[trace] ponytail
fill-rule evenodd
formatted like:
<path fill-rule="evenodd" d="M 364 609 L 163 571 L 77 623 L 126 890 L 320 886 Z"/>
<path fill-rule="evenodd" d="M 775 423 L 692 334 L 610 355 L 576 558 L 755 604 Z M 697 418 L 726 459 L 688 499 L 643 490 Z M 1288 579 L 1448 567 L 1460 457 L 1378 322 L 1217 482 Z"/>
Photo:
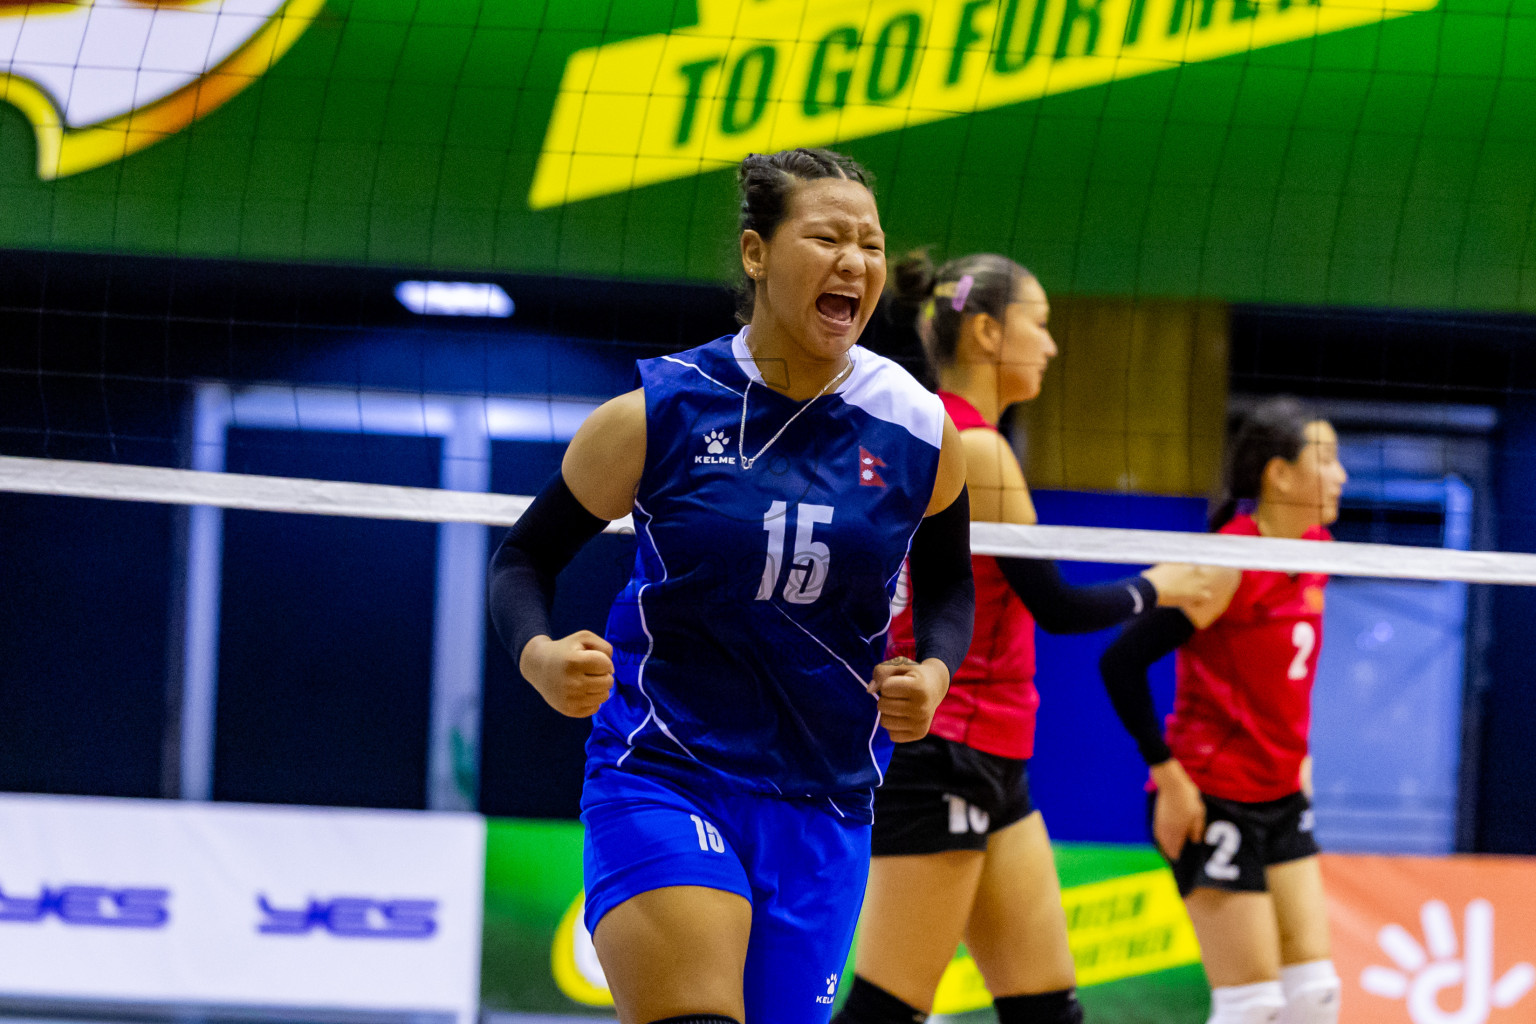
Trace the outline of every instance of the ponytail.
<path fill-rule="evenodd" d="M 1239 500 L 1226 492 L 1226 488 L 1222 487 L 1211 499 L 1208 514 L 1208 523 L 1210 532 L 1218 532 L 1237 515 Z"/>
<path fill-rule="evenodd" d="M 860 340 L 861 345 L 896 362 L 903 367 L 928 390 L 937 392 L 939 383 L 938 373 L 931 356 L 931 345 L 925 330 L 925 319 L 921 314 L 932 292 L 935 270 L 926 249 L 917 249 L 891 263 L 887 287 L 867 330 Z"/>
<path fill-rule="evenodd" d="M 896 306 L 911 311 L 917 333 L 922 339 L 931 366 L 937 371 L 949 366 L 955 359 L 962 324 L 966 316 L 986 313 L 1001 321 L 1022 280 L 1033 279 L 1033 274 L 1018 263 L 1002 255 L 985 253 L 960 257 L 935 268 L 926 249 L 917 249 L 903 256 L 892 268 Z"/>

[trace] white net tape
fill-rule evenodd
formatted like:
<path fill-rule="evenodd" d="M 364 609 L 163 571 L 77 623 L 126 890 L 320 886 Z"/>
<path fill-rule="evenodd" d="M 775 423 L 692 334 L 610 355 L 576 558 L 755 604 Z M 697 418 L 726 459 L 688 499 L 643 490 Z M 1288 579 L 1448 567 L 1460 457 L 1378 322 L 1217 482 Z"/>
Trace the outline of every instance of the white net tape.
<path fill-rule="evenodd" d="M 979 554 L 1132 564 L 1179 562 L 1292 572 L 1319 572 L 1331 575 L 1433 580 L 1536 586 L 1536 555 L 1342 542 L 1323 545 L 1305 541 L 1146 530 L 977 523 L 972 528 L 973 551 Z M 532 498 L 434 489 L 58 460 L 0 457 L 0 491 L 33 494 L 223 507 L 237 509 L 430 522 L 464 522 L 508 527 L 525 511 Z M 632 531 L 632 522 L 627 518 L 611 523 L 607 532 Z"/>

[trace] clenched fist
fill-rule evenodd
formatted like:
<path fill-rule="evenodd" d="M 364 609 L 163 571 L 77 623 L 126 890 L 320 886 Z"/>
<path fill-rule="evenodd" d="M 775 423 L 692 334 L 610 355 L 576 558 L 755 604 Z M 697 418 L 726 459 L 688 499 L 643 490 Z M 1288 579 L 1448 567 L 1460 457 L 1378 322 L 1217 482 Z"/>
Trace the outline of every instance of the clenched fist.
<path fill-rule="evenodd" d="M 942 661 L 931 657 L 920 664 L 904 657 L 898 657 L 877 665 L 868 690 L 877 696 L 880 721 L 895 742 L 912 742 L 927 735 L 934 713 L 948 690 L 949 671 Z"/>
<path fill-rule="evenodd" d="M 537 635 L 524 648 L 519 661 L 520 671 L 552 708 L 566 716 L 580 718 L 591 717 L 608 697 L 614 684 L 613 674 L 612 647 L 604 638 L 590 631 L 581 630 L 559 640 Z"/>
<path fill-rule="evenodd" d="M 1157 787 L 1154 810 L 1153 831 L 1156 842 L 1169 860 L 1177 860 L 1187 843 L 1200 843 L 1204 840 L 1206 807 L 1201 793 L 1177 760 L 1171 758 L 1151 768 L 1152 779 Z"/>

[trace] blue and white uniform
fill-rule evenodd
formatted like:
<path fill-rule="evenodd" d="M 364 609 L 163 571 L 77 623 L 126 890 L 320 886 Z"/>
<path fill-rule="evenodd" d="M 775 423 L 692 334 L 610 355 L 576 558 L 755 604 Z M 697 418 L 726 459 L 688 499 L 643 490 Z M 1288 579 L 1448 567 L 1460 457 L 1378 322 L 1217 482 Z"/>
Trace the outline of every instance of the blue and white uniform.
<path fill-rule="evenodd" d="M 945 417 L 941 402 L 894 362 L 861 348 L 851 350 L 852 370 L 843 384 L 806 407 L 766 387 L 746 346 L 747 330 L 697 348 L 637 364 L 647 409 L 647 451 L 634 509 L 638 549 L 632 578 L 613 605 L 606 636 L 614 647 L 615 689 L 594 718 L 583 798 L 589 929 L 611 908 L 642 891 L 672 885 L 702 885 L 739 893 L 753 903 L 754 922 L 746 975 L 748 1018 L 754 1024 L 815 1021 L 827 1017 L 865 889 L 873 787 L 881 780 L 892 747 L 866 685 L 884 654 L 895 580 L 934 491 Z"/>

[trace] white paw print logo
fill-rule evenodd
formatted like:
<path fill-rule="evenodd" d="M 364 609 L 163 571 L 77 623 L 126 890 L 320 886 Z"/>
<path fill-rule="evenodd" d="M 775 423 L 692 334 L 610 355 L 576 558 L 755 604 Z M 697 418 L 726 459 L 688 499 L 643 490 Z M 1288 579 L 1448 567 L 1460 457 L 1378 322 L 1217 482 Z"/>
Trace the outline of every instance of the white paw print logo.
<path fill-rule="evenodd" d="M 1485 1024 L 1494 1010 L 1515 1006 L 1536 984 L 1536 966 L 1519 962 L 1494 981 L 1494 907 L 1486 899 L 1471 900 L 1465 911 L 1464 946 L 1458 958 L 1458 942 L 1449 907 L 1439 899 L 1425 903 L 1421 910 L 1424 946 L 1399 924 L 1388 924 L 1377 934 L 1380 947 L 1401 969 L 1373 966 L 1363 970 L 1359 983 L 1366 992 L 1388 999 L 1405 999 L 1412 1024 Z M 1458 986 L 1463 990 L 1460 1010 L 1444 1010 L 1440 1000 L 1442 991 Z"/>
<path fill-rule="evenodd" d="M 835 995 L 838 978 L 838 974 L 833 974 L 828 976 L 826 983 L 827 985 L 827 996 Z"/>
<path fill-rule="evenodd" d="M 707 452 L 712 455 L 719 455 L 725 451 L 725 447 L 729 442 L 729 438 L 716 429 L 703 436 L 707 446 Z"/>

